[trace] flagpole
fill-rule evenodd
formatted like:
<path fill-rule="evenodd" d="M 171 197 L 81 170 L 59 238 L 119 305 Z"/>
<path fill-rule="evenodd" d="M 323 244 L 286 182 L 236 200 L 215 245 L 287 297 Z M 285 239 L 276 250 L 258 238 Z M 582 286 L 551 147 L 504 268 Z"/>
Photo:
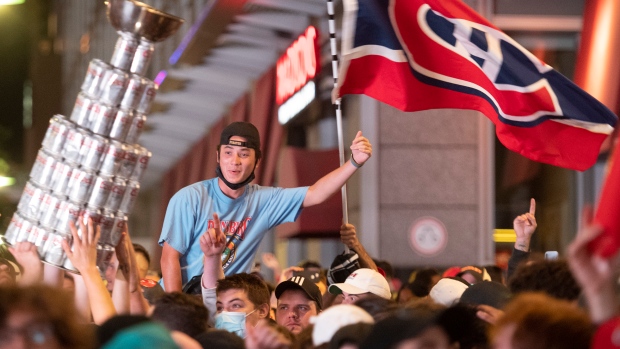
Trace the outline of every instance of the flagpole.
<path fill-rule="evenodd" d="M 338 79 L 338 63 L 335 21 L 333 0 L 327 0 L 328 21 L 330 40 L 330 49 L 332 57 L 332 69 L 334 84 L 334 88 L 336 87 Z M 337 128 L 340 166 L 344 165 L 345 161 L 344 148 L 341 104 L 341 99 L 339 96 L 334 102 L 336 113 Z M 346 182 L 341 189 L 342 200 L 343 220 L 344 225 L 348 223 L 348 212 L 347 191 Z M 345 253 L 349 253 L 349 248 L 345 244 Z"/>

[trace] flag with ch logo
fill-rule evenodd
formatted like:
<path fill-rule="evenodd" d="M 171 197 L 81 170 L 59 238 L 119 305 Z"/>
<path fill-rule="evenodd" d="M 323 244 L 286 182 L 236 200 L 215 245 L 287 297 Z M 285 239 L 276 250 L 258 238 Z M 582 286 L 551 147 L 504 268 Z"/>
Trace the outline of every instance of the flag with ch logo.
<path fill-rule="evenodd" d="M 478 110 L 494 122 L 499 140 L 508 148 L 533 160 L 576 170 L 585 170 L 595 163 L 602 142 L 612 132 L 618 117 L 602 104 L 548 65 L 544 63 L 459 0 L 345 0 L 342 46 L 342 62 L 335 94 L 339 96 L 347 94 L 365 94 L 404 111 L 414 111 L 445 108 Z"/>

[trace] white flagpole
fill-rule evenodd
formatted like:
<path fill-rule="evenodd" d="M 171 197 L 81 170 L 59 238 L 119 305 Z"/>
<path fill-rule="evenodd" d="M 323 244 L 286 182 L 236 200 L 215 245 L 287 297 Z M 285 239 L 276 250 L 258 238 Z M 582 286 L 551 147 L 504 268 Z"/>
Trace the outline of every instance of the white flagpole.
<path fill-rule="evenodd" d="M 338 79 L 338 64 L 337 47 L 333 0 L 327 0 L 328 21 L 330 38 L 330 47 L 332 58 L 332 70 L 334 82 L 334 88 L 336 87 Z M 340 162 L 340 166 L 344 165 L 345 161 L 343 134 L 342 120 L 341 105 L 341 99 L 340 97 L 335 100 L 334 104 L 336 111 L 338 141 Z M 342 200 L 343 220 L 344 225 L 348 223 L 347 187 L 345 183 L 341 189 Z M 345 253 L 349 253 L 349 248 L 345 244 Z"/>

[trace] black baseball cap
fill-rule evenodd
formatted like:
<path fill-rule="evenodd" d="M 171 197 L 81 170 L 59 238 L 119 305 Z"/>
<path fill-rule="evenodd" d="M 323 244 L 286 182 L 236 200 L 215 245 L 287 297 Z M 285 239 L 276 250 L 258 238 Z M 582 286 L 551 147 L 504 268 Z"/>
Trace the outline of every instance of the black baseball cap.
<path fill-rule="evenodd" d="M 230 124 L 222 131 L 220 141 L 220 145 L 225 145 L 242 146 L 256 150 L 257 156 L 259 156 L 260 152 L 260 138 L 259 133 L 256 127 L 252 124 L 248 122 L 234 122 Z M 245 138 L 247 140 L 245 142 L 239 141 L 232 141 L 229 139 L 233 136 L 237 136 Z"/>
<path fill-rule="evenodd" d="M 278 284 L 275 290 L 275 295 L 278 300 L 285 290 L 294 289 L 299 289 L 303 290 L 310 300 L 316 301 L 317 306 L 317 310 L 322 310 L 322 295 L 320 290 L 317 285 L 313 281 L 306 278 L 302 276 L 295 276 L 291 278 Z"/>

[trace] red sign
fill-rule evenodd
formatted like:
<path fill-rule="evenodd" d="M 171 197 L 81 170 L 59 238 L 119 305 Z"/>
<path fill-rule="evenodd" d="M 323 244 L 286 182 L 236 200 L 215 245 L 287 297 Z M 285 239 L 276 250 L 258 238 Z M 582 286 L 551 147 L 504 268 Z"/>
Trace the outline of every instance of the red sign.
<path fill-rule="evenodd" d="M 276 68 L 276 101 L 279 106 L 298 91 L 310 80 L 318 73 L 319 67 L 318 33 L 315 27 L 309 26 L 306 30 L 286 51 L 278 60 Z"/>

